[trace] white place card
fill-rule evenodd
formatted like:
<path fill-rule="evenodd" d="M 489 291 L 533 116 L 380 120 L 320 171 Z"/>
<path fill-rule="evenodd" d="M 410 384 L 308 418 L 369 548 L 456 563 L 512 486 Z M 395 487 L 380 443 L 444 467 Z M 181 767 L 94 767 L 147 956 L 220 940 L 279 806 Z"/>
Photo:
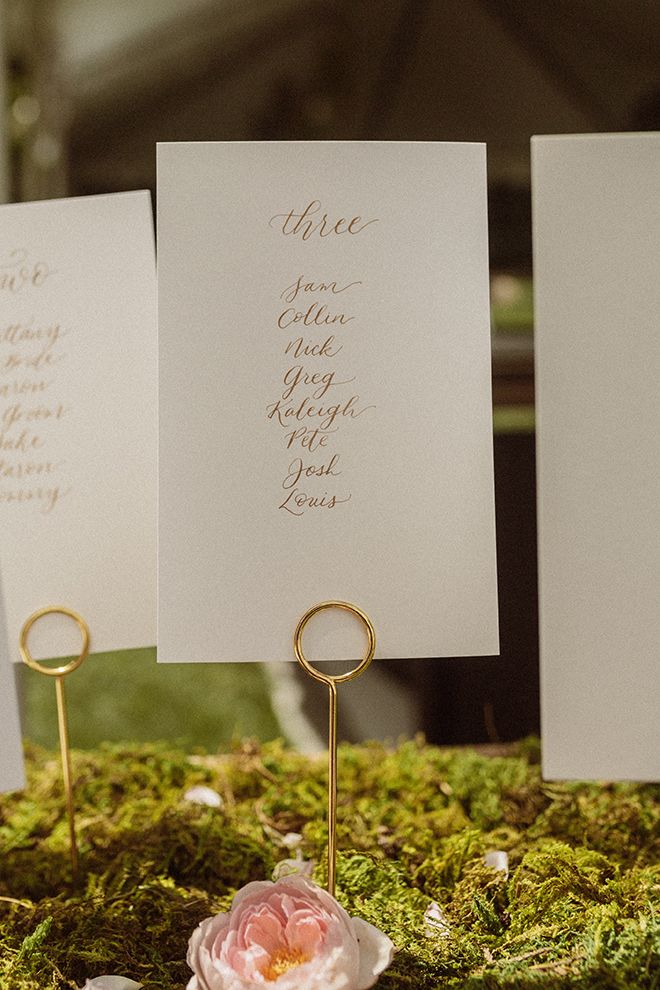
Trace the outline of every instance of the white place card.
<path fill-rule="evenodd" d="M 25 784 L 20 724 L 15 675 L 17 668 L 12 665 L 8 655 L 4 613 L 0 597 L 0 793 L 23 788 Z"/>
<path fill-rule="evenodd" d="M 550 778 L 660 779 L 660 603 L 660 388 L 660 134 L 537 137 L 533 141 L 534 261 L 537 367 L 540 595 L 543 771 Z"/>
<path fill-rule="evenodd" d="M 11 656 L 17 661 L 19 632 L 26 618 L 40 607 L 63 604 L 80 612 L 89 624 L 94 652 L 143 646 L 155 643 L 157 362 L 154 241 L 149 193 L 135 192 L 0 207 L 0 566 Z M 72 621 L 60 616 L 34 625 L 29 644 L 34 656 L 64 655 L 79 649 Z"/>
<path fill-rule="evenodd" d="M 492 455 L 485 147 L 476 144 L 304 143 L 164 144 L 158 154 L 160 372 L 159 660 L 164 661 L 289 660 L 295 623 L 310 606 L 329 598 L 352 601 L 368 612 L 378 632 L 379 658 L 494 654 L 498 649 Z M 311 658 L 353 657 L 360 649 L 353 616 L 334 613 L 335 623 L 316 618 L 305 635 L 305 649 Z"/>

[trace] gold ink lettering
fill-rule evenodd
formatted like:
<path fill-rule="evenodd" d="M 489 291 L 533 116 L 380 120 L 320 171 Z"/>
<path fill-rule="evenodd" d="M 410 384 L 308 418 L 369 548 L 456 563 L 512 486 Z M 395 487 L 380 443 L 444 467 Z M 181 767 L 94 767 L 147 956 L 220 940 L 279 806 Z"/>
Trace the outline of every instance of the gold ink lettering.
<path fill-rule="evenodd" d="M 332 508 L 351 501 L 352 492 L 311 491 L 306 488 L 311 479 L 334 478 L 344 473 L 339 467 L 340 454 L 328 448 L 345 419 L 355 420 L 376 406 L 363 404 L 358 393 L 334 402 L 323 403 L 331 390 L 353 383 L 355 376 L 340 380 L 337 370 L 318 370 L 313 359 L 322 359 L 325 367 L 344 349 L 333 333 L 320 340 L 293 335 L 284 346 L 284 353 L 297 361 L 303 357 L 306 363 L 295 363 L 284 372 L 281 380 L 284 387 L 277 399 L 266 406 L 266 417 L 283 427 L 285 449 L 297 454 L 289 464 L 281 484 L 286 496 L 279 504 L 280 509 L 298 518 L 313 508 Z M 339 330 L 355 319 L 350 313 L 333 311 L 327 304 L 316 297 L 309 303 L 301 301 L 305 296 L 338 295 L 363 284 L 361 280 L 345 281 L 311 279 L 300 273 L 278 296 L 289 306 L 279 312 L 276 322 L 280 330 L 296 326 L 316 328 L 331 324 Z M 269 225 L 278 227 L 285 236 L 298 236 L 305 241 L 315 234 L 321 237 L 344 233 L 357 234 L 375 220 L 363 221 L 359 215 L 348 220 L 342 217 L 333 222 L 321 210 L 321 202 L 315 199 L 300 213 L 277 214 L 271 218 Z"/>
<path fill-rule="evenodd" d="M 287 490 L 299 483 L 301 477 L 310 477 L 339 476 L 342 472 L 335 469 L 338 463 L 339 455 L 335 453 L 328 463 L 318 466 L 310 464 L 306 465 L 302 458 L 298 457 L 293 460 L 289 466 L 288 473 L 281 486 Z"/>
<path fill-rule="evenodd" d="M 71 489 L 61 484 L 58 477 L 65 463 L 54 458 L 45 451 L 56 435 L 52 428 L 71 411 L 71 407 L 51 394 L 54 383 L 53 378 L 42 375 L 45 369 L 52 369 L 67 357 L 60 347 L 67 333 L 59 322 L 38 324 L 33 319 L 13 321 L 0 326 L 0 503 L 15 506 L 30 506 L 44 514 L 52 512 Z M 15 292 L 30 285 L 38 289 L 53 272 L 47 265 L 38 262 L 30 267 L 27 252 L 10 255 L 10 262 L 0 266 L 0 290 Z"/>
<path fill-rule="evenodd" d="M 0 450 L 24 453 L 43 447 L 44 441 L 40 436 L 30 431 L 24 429 L 15 437 L 8 436 L 6 430 L 0 430 Z"/>
<path fill-rule="evenodd" d="M 283 405 L 283 400 L 279 399 L 267 406 L 268 419 L 274 419 L 284 427 L 288 426 L 288 420 L 293 419 L 300 422 L 306 418 L 321 417 L 320 427 L 324 430 L 332 427 L 337 419 L 348 417 L 352 419 L 358 418 L 375 406 L 371 405 L 359 408 L 359 395 L 353 395 L 347 401 L 329 406 L 316 406 L 310 403 L 309 396 L 304 397 L 298 406 L 289 406 Z"/>
<path fill-rule="evenodd" d="M 60 469 L 61 463 L 53 463 L 49 461 L 39 462 L 30 461 L 13 463 L 0 457 L 0 477 L 5 478 L 9 478 L 20 479 L 37 475 L 54 473 Z"/>
<path fill-rule="evenodd" d="M 335 381 L 335 371 L 322 374 L 321 372 L 307 373 L 302 365 L 297 365 L 290 368 L 283 377 L 284 386 L 288 386 L 282 393 L 281 398 L 285 400 L 289 399 L 299 384 L 319 386 L 311 394 L 314 399 L 318 400 L 322 398 L 333 385 L 338 386 L 351 383 L 354 379 Z"/>
<path fill-rule="evenodd" d="M 10 252 L 6 261 L 0 263 L 0 291 L 16 294 L 29 287 L 40 288 L 55 271 L 44 261 L 31 261 L 26 249 L 15 249 Z"/>
<path fill-rule="evenodd" d="M 334 234 L 339 235 L 346 233 L 353 235 L 358 234 L 372 224 L 378 222 L 377 218 L 364 221 L 361 216 L 354 216 L 348 221 L 342 216 L 334 222 L 328 219 L 328 214 L 324 212 L 321 217 L 317 218 L 322 206 L 320 200 L 312 200 L 301 213 L 296 213 L 293 208 L 287 213 L 274 214 L 269 221 L 269 227 L 279 229 L 284 236 L 299 236 L 306 241 L 315 233 L 320 237 L 326 237 Z"/>
<path fill-rule="evenodd" d="M 15 403 L 5 409 L 0 419 L 6 429 L 10 428 L 16 424 L 24 421 L 29 422 L 42 421 L 50 419 L 60 419 L 70 410 L 61 403 L 57 403 L 52 406 L 46 406 L 42 405 L 31 407 L 25 407 L 20 403 Z"/>
<path fill-rule="evenodd" d="M 312 429 L 306 426 L 304 426 L 292 431 L 286 435 L 286 448 L 290 449 L 297 444 L 311 453 L 322 447 L 326 447 L 331 433 L 337 433 L 337 427 L 324 431 L 319 428 Z"/>
<path fill-rule="evenodd" d="M 296 516 L 302 516 L 307 508 L 314 508 L 318 507 L 330 509 L 334 508 L 338 504 L 348 502 L 352 497 L 350 493 L 342 497 L 335 495 L 329 496 L 327 491 L 319 498 L 300 491 L 295 487 L 286 497 L 278 508 L 283 509 Z"/>
<path fill-rule="evenodd" d="M 342 349 L 343 345 L 333 347 L 336 336 L 330 335 L 322 344 L 316 343 L 305 343 L 303 337 L 289 341 L 285 349 L 285 355 L 292 351 L 293 357 L 297 358 L 301 356 L 335 357 Z"/>
<path fill-rule="evenodd" d="M 329 292 L 333 294 L 339 294 L 346 291 L 354 286 L 363 284 L 360 281 L 353 281 L 340 288 L 335 280 L 327 283 L 321 281 L 316 283 L 312 281 L 304 282 L 304 275 L 299 275 L 297 280 L 280 294 L 280 298 L 289 304 L 293 303 L 301 292 L 308 293 Z"/>
<path fill-rule="evenodd" d="M 0 385 L 0 398 L 6 399 L 12 396 L 31 395 L 45 391 L 51 386 L 51 381 L 43 380 L 32 381 L 25 379 L 23 380 L 14 380 Z"/>
<path fill-rule="evenodd" d="M 58 485 L 53 487 L 28 489 L 9 490 L 0 488 L 0 503 L 23 503 L 35 501 L 41 505 L 41 510 L 43 514 L 49 514 L 60 500 L 70 492 L 70 488 L 62 490 Z"/>
<path fill-rule="evenodd" d="M 279 315 L 277 323 L 280 328 L 285 329 L 292 325 L 302 323 L 303 326 L 320 326 L 337 323 L 343 326 L 355 318 L 342 313 L 336 314 L 329 313 L 327 305 L 315 302 L 311 304 L 306 311 L 298 311 L 292 307 L 286 309 Z"/>

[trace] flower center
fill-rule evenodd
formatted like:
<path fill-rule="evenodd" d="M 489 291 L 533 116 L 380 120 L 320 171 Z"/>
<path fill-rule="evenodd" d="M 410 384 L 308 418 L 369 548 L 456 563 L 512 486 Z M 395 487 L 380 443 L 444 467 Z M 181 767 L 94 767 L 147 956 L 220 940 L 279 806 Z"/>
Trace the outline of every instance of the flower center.
<path fill-rule="evenodd" d="M 308 961 L 310 957 L 301 951 L 294 949 L 279 949 L 271 958 L 266 967 L 262 970 L 262 974 L 267 981 L 273 981 L 278 979 L 282 975 L 288 971 Z"/>

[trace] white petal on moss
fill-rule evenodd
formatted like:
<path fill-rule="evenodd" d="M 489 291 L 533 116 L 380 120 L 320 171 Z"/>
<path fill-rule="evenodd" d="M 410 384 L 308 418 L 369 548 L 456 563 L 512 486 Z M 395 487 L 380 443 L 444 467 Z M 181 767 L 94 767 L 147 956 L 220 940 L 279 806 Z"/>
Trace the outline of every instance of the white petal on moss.
<path fill-rule="evenodd" d="M 450 933 L 450 925 L 444 913 L 436 901 L 432 901 L 424 914 L 424 932 L 427 937 L 432 938 L 441 938 L 448 937 Z"/>
<path fill-rule="evenodd" d="M 297 850 L 302 842 L 302 836 L 300 833 L 292 832 L 288 832 L 282 837 L 281 842 L 283 846 L 293 851 Z"/>
<path fill-rule="evenodd" d="M 218 792 L 207 786 L 200 785 L 187 790 L 184 795 L 184 800 L 197 804 L 208 806 L 208 807 L 221 808 L 224 802 L 221 796 Z"/>
<path fill-rule="evenodd" d="M 505 877 L 508 877 L 509 871 L 509 863 L 508 854 L 506 851 L 498 850 L 494 850 L 486 853 L 483 858 L 485 865 L 490 867 L 495 870 L 503 873 Z"/>
<path fill-rule="evenodd" d="M 134 981 L 125 977 L 117 975 L 103 975 L 87 980 L 82 990 L 141 990 L 143 984 Z"/>
<path fill-rule="evenodd" d="M 287 876 L 293 875 L 312 876 L 316 862 L 313 860 L 304 860 L 300 854 L 297 854 L 296 858 L 285 859 L 277 863 L 272 874 L 272 880 L 277 881 Z"/>
<path fill-rule="evenodd" d="M 372 925 L 362 919 L 354 917 L 351 921 L 352 927 L 359 944 L 359 967 L 358 980 L 355 990 L 367 990 L 375 984 L 379 976 L 391 963 L 394 953 L 394 945 L 388 936 Z"/>

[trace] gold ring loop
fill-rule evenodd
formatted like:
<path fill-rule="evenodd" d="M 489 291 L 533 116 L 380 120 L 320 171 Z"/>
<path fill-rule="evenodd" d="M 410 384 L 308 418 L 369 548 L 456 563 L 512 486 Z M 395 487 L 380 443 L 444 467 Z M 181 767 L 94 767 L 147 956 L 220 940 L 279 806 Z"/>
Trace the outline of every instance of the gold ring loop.
<path fill-rule="evenodd" d="M 87 657 L 89 652 L 89 630 L 85 621 L 78 613 L 64 606 L 47 606 L 33 613 L 25 622 L 21 630 L 19 642 L 19 648 L 23 662 L 36 671 L 51 676 L 63 676 L 69 674 L 80 666 Z M 49 667 L 32 657 L 27 644 L 28 636 L 31 628 L 37 620 L 47 614 L 61 614 L 72 618 L 76 623 L 82 635 L 82 648 L 79 656 L 59 667 Z"/>
<path fill-rule="evenodd" d="M 350 603 L 337 600 L 333 600 L 320 603 L 312 607 L 302 616 L 296 628 L 294 638 L 294 649 L 297 660 L 313 678 L 330 686 L 348 681 L 356 677 L 366 669 L 373 659 L 376 648 L 376 636 L 374 627 L 368 616 L 358 607 Z M 310 664 L 304 654 L 302 646 L 302 638 L 305 627 L 312 617 L 318 613 L 329 608 L 338 608 L 352 613 L 362 621 L 366 629 L 368 638 L 368 647 L 365 655 L 356 668 L 343 674 L 331 675 L 322 673 Z"/>

